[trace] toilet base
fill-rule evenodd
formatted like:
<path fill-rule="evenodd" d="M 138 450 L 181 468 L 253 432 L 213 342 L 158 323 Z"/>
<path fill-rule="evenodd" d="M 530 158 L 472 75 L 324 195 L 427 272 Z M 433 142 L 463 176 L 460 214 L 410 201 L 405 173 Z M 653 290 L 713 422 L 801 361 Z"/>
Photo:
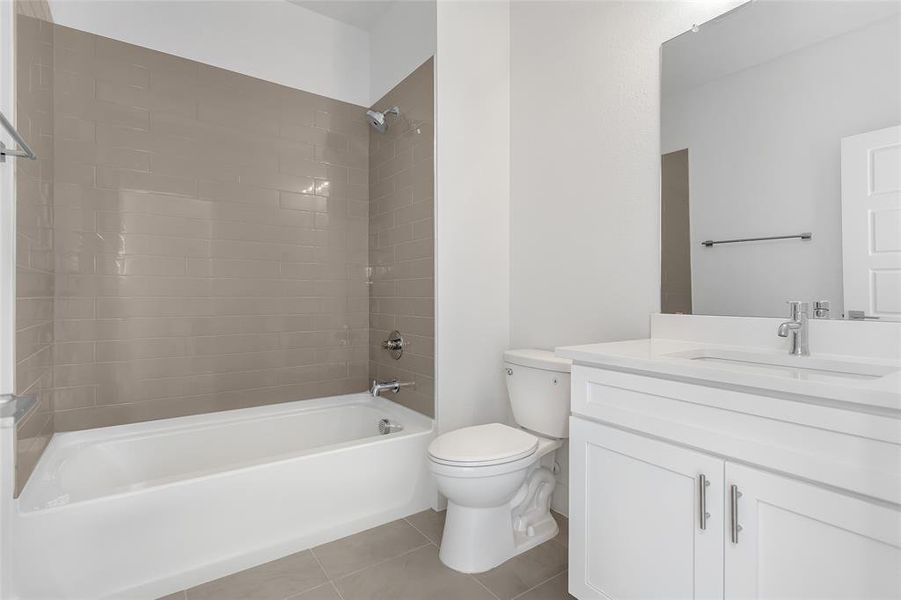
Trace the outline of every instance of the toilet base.
<path fill-rule="evenodd" d="M 438 557 L 443 564 L 457 571 L 465 573 L 478 573 L 490 570 L 513 557 L 555 537 L 560 530 L 550 511 L 550 496 L 554 486 L 554 477 L 547 468 L 537 468 L 532 471 L 512 501 L 498 507 L 467 507 L 458 505 L 448 500 L 445 526 Z"/>

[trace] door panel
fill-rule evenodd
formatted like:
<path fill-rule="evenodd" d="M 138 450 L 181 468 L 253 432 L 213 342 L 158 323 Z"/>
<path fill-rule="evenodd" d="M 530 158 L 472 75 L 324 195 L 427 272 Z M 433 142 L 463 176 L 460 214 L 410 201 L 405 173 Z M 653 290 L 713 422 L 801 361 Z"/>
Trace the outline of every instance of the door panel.
<path fill-rule="evenodd" d="M 571 439 L 572 496 L 570 591 L 579 598 L 641 599 L 722 598 L 723 462 L 713 457 L 581 419 L 571 419 Z M 702 473 L 710 483 L 706 488 L 707 517 L 705 530 L 701 530 L 699 478 Z"/>
<path fill-rule="evenodd" d="M 726 468 L 727 486 L 736 485 L 741 494 L 738 500 L 738 543 L 727 540 L 725 595 L 726 599 L 815 599 L 880 600 L 901 598 L 901 512 L 885 506 L 751 468 L 727 463 Z"/>
<path fill-rule="evenodd" d="M 901 320 L 901 126 L 895 126 L 842 139 L 842 230 L 844 307 L 846 315 L 849 310 L 863 311 L 866 315 L 886 319 Z"/>

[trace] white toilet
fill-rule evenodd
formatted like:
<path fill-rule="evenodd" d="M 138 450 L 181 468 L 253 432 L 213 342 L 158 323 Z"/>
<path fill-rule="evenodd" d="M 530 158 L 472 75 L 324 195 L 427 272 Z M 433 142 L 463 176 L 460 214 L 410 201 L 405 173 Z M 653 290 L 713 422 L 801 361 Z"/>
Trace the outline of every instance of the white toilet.
<path fill-rule="evenodd" d="M 448 499 L 446 521 L 439 556 L 444 564 L 458 571 L 469 573 L 483 572 L 555 536 L 559 528 L 550 513 L 550 503 L 555 484 L 553 471 L 554 453 L 568 436 L 568 421 L 570 410 L 570 361 L 543 350 L 511 350 L 504 353 L 508 395 L 518 428 L 496 423 L 463 428 L 440 435 L 429 445 L 429 466 L 437 481 L 438 490 Z"/>

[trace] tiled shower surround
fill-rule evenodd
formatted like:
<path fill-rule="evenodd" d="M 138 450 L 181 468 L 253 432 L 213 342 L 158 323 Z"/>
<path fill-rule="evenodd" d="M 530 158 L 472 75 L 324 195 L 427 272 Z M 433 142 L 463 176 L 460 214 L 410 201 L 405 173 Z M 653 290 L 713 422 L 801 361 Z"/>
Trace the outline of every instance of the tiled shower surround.
<path fill-rule="evenodd" d="M 397 105 L 401 112 L 399 119 L 388 116 L 389 128 L 383 135 L 373 131 L 370 137 L 370 223 L 369 250 L 372 273 L 370 328 L 370 377 L 385 380 L 415 381 L 416 388 L 402 390 L 391 399 L 430 416 L 434 416 L 434 171 L 433 163 L 434 123 L 433 61 L 429 59 L 373 106 L 381 112 Z M 380 345 L 394 329 L 399 330 L 408 344 L 400 360 L 394 360 Z"/>
<path fill-rule="evenodd" d="M 369 132 L 363 108 L 99 36 L 57 26 L 55 30 L 55 209 L 56 277 L 54 403 L 56 431 L 71 430 L 363 391 L 368 384 L 369 318 L 367 275 L 369 216 Z"/>
<path fill-rule="evenodd" d="M 42 8 L 39 3 L 17 2 L 16 32 L 17 46 L 17 126 L 38 156 L 38 160 L 11 159 L 2 168 L 16 167 L 16 221 L 16 394 L 36 396 L 38 407 L 20 423 L 17 432 L 16 480 L 18 493 L 50 439 L 54 429 L 51 395 L 52 387 L 52 373 L 54 290 L 53 215 L 52 205 L 53 177 L 53 27 L 51 23 L 29 16 Z"/>
<path fill-rule="evenodd" d="M 22 487 L 52 433 L 364 391 L 371 378 L 413 380 L 418 387 L 391 398 L 433 416 L 433 61 L 425 63 L 376 105 L 401 105 L 402 115 L 384 135 L 369 130 L 364 108 L 24 16 L 18 16 L 18 125 L 41 157 L 37 162 L 18 162 L 17 347 L 17 392 L 37 394 L 41 406 L 19 429 L 18 486 Z M 400 328 L 410 342 L 401 361 L 392 361 L 379 345 L 392 328 Z"/>

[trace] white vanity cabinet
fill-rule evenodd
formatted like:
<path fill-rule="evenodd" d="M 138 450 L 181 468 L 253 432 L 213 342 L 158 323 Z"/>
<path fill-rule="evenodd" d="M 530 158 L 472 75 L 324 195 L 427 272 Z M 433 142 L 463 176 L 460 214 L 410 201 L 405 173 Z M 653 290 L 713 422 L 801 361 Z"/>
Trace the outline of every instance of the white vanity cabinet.
<path fill-rule="evenodd" d="M 724 463 L 720 459 L 574 417 L 570 429 L 571 492 L 570 501 L 570 592 L 578 598 L 621 599 L 721 598 L 723 589 Z M 702 519 L 701 508 L 706 503 L 706 515 Z"/>
<path fill-rule="evenodd" d="M 735 519 L 730 514 L 727 524 L 728 533 L 725 548 L 725 599 L 761 598 L 786 599 L 796 598 L 815 599 L 877 600 L 901 598 L 901 513 L 896 509 L 829 489 L 745 466 L 726 462 L 727 496 L 731 496 L 732 485 L 741 494 L 736 498 Z M 741 527 L 733 540 L 731 528 L 733 521 Z M 727 498 L 727 506 L 731 507 L 731 498 Z"/>
<path fill-rule="evenodd" d="M 790 402 L 783 413 L 764 415 L 774 398 L 637 374 L 578 365 L 573 368 L 573 412 L 570 442 L 570 593 L 580 599 L 680 599 L 684 598 L 901 600 L 901 487 L 898 482 L 901 447 L 897 442 L 900 421 L 873 416 L 868 428 L 853 412 Z"/>

